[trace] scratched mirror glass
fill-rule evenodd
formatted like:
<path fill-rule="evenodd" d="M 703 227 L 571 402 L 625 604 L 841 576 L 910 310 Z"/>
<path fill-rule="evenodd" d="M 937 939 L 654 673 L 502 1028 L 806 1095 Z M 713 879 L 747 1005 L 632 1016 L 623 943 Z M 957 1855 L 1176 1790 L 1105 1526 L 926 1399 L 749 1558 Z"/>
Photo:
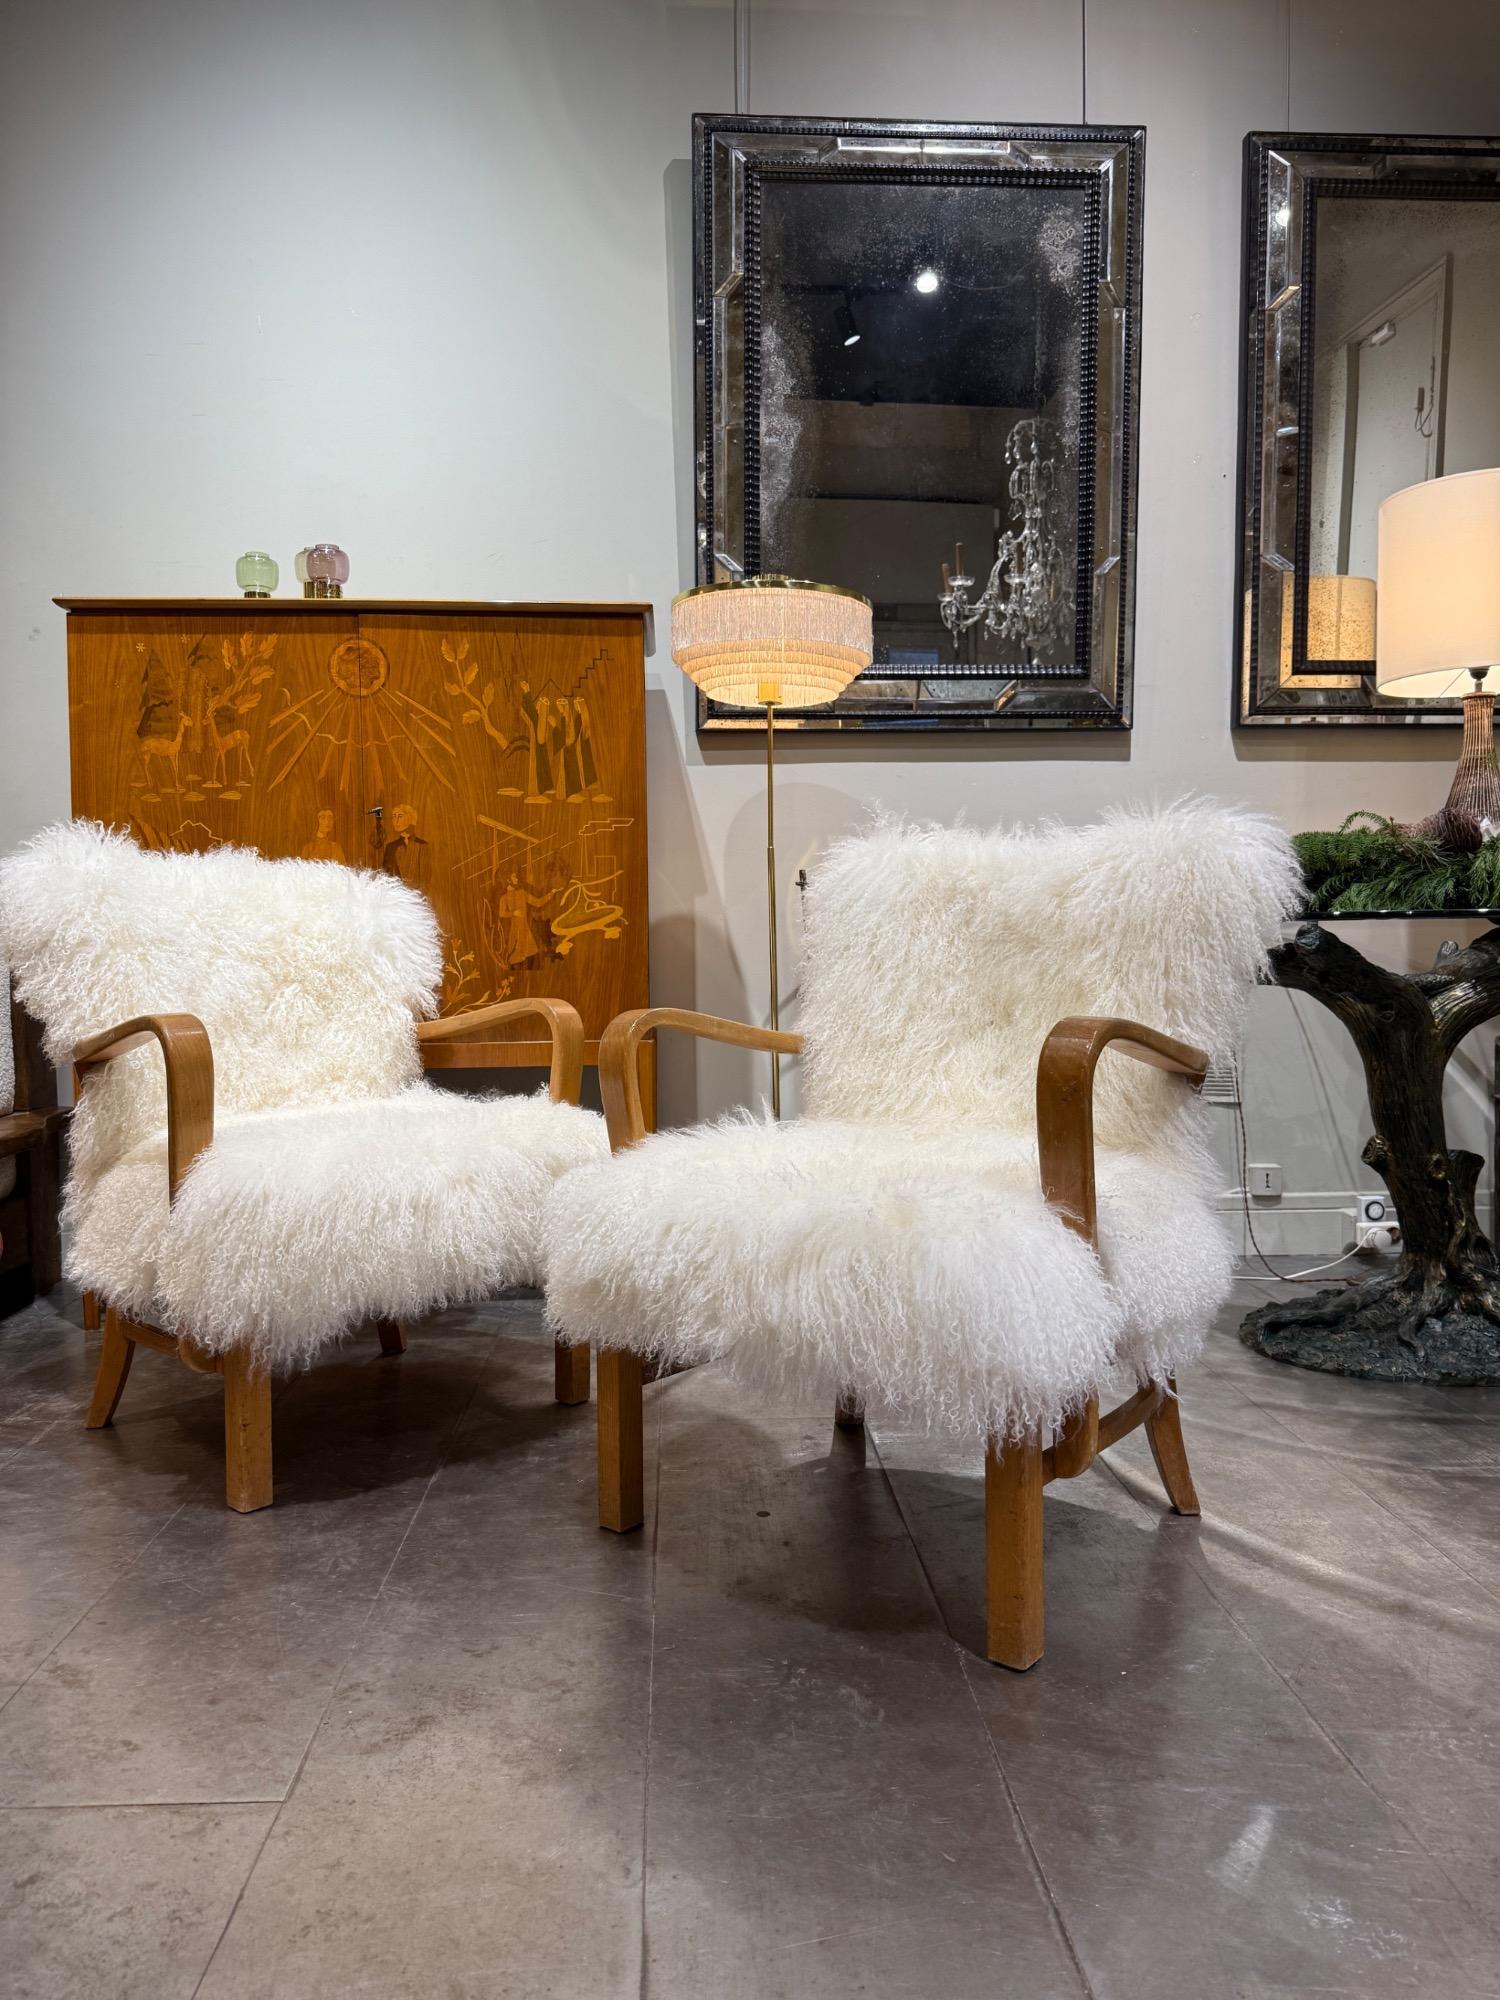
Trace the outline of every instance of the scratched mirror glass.
<path fill-rule="evenodd" d="M 760 568 L 846 585 L 873 599 L 876 665 L 1063 665 L 1085 659 L 1078 565 L 1085 512 L 1080 484 L 1081 355 L 1094 353 L 1093 301 L 1086 274 L 1092 232 L 1088 189 L 900 183 L 823 175 L 813 180 L 766 176 L 760 213 L 760 368 L 747 417 L 759 450 Z M 979 691 L 973 681 L 951 684 L 954 696 L 971 704 Z M 857 684 L 878 700 L 878 683 Z"/>

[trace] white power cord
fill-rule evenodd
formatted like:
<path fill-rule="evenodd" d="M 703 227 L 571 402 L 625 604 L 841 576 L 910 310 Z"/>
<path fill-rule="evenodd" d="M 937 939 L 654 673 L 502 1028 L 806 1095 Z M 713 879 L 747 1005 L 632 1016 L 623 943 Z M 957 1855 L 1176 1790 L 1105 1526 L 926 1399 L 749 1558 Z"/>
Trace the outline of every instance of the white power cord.
<path fill-rule="evenodd" d="M 1274 1281 L 1282 1283 L 1299 1281 L 1335 1269 L 1350 1258 L 1359 1254 L 1360 1246 L 1356 1246 L 1335 1260 L 1300 1272 L 1275 1273 Z M 1250 1282 L 1271 1283 L 1273 1279 L 1262 1277 L 1257 1273 L 1245 1273 L 1245 1279 Z"/>
<path fill-rule="evenodd" d="M 1269 1275 L 1269 1281 L 1255 1273 L 1245 1273 L 1246 1278 L 1253 1282 L 1300 1282 L 1336 1268 L 1358 1253 L 1359 1245 L 1330 1262 L 1299 1272 L 1281 1272 L 1274 1267 L 1261 1249 L 1255 1234 L 1248 1188 L 1248 1139 L 1243 1109 L 1244 1073 L 1242 1059 L 1235 1057 L 1230 1060 L 1236 1078 L 1236 1086 L 1234 1107 L 1239 1148 L 1240 1182 L 1239 1189 L 1247 1236 L 1256 1257 Z M 1349 1277 L 1344 1282 L 1357 1283 L 1357 1278 Z"/>

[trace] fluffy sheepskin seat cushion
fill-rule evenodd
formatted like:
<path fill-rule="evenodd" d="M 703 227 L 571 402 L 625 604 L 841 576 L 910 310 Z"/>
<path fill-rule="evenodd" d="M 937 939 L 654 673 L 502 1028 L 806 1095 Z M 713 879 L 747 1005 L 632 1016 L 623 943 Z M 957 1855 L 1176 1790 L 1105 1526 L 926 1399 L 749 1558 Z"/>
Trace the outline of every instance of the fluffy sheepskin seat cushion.
<path fill-rule="evenodd" d="M 1087 1395 L 1124 1350 L 1159 1377 L 1192 1352 L 1229 1279 L 1228 1245 L 1190 1179 L 1135 1156 L 1111 1153 L 1098 1160 L 1100 1232 L 1112 1284 L 1088 1249 L 1041 1200 L 1035 1147 L 1006 1133 L 910 1134 L 897 1127 L 810 1118 L 783 1125 L 747 1119 L 653 1138 L 608 1164 L 575 1174 L 554 1193 L 550 1229 L 572 1249 L 552 1254 L 549 1300 L 561 1326 L 631 1329 L 630 1343 L 673 1362 L 715 1360 L 758 1385 L 833 1393 L 855 1384 L 908 1422 L 982 1434 L 998 1407 L 1022 1425 L 1049 1420 Z"/>
<path fill-rule="evenodd" d="M 978 832 L 888 827 L 836 846 L 817 865 L 807 900 L 803 986 L 805 1117 L 781 1126 L 751 1118 L 650 1138 L 616 1159 L 558 1182 L 548 1202 L 547 1284 L 554 1323 L 578 1337 L 678 1360 L 721 1360 L 748 1382 L 824 1393 L 849 1387 L 913 1424 L 983 1437 L 1054 1424 L 1125 1364 L 1159 1380 L 1192 1355 L 1231 1281 L 1231 1248 L 1212 1206 L 1204 1108 L 1180 1080 L 1108 1054 L 1099 1069 L 1095 1117 L 1100 1250 L 1097 1258 L 1041 1200 L 1034 1132 L 1035 1065 L 1046 1032 L 1067 1014 L 1124 1014 L 1226 1056 L 1237 1041 L 1248 991 L 1300 889 L 1290 845 L 1268 820 L 1196 800 L 1158 811 L 1119 812 L 1095 828 Z"/>
<path fill-rule="evenodd" d="M 394 878 L 320 862 L 272 861 L 236 848 L 195 855 L 149 853 L 89 822 L 54 826 L 0 866 L 0 923 L 24 1005 L 43 1023 L 51 1059 L 64 1063 L 78 1040 L 142 1013 L 195 1013 L 208 1029 L 215 1065 L 215 1136 L 168 1207 L 163 1060 L 153 1045 L 116 1060 L 91 1078 L 72 1119 L 68 1275 L 132 1316 L 189 1334 L 213 1352 L 248 1346 L 267 1366 L 292 1368 L 369 1316 L 407 1317 L 541 1277 L 541 1218 L 554 1177 L 608 1152 L 600 1118 L 541 1096 L 462 1097 L 422 1083 L 415 1022 L 434 1013 L 441 963 L 437 925 L 424 898 Z"/>
<path fill-rule="evenodd" d="M 0 1030 L 0 1114 L 8 1114 L 14 1109 L 15 1086 L 14 1046 L 8 1022 Z M 16 1182 L 16 1163 L 12 1157 L 0 1160 L 0 1198 L 10 1193 Z M 9 990 L 9 972 L 2 951 L 0 951 L 0 989 Z"/>

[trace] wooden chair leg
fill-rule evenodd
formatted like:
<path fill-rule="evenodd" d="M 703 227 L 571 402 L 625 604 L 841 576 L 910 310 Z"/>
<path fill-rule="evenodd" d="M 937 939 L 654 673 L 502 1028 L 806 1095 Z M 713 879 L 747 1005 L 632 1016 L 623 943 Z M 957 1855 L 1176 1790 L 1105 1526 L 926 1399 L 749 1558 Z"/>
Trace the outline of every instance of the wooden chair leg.
<path fill-rule="evenodd" d="M 836 1402 L 835 1421 L 837 1427 L 843 1429 L 858 1429 L 863 1427 L 865 1416 L 864 1399 L 852 1389 L 841 1392 Z"/>
<path fill-rule="evenodd" d="M 91 1290 L 82 1293 L 82 1327 L 85 1332 L 99 1331 L 101 1323 L 101 1311 L 99 1295 Z"/>
<path fill-rule="evenodd" d="M 27 1155 L 26 1171 L 28 1251 L 36 1294 L 45 1298 L 61 1280 L 60 1190 L 62 1171 L 60 1127 L 50 1131 L 41 1146 Z"/>
<path fill-rule="evenodd" d="M 1147 1437 L 1156 1467 L 1173 1508 L 1180 1515 L 1195 1517 L 1200 1514 L 1200 1507 L 1194 1486 L 1181 1429 L 1180 1409 L 1175 1382 L 1169 1379 L 1166 1394 L 1156 1409 L 1145 1421 Z"/>
<path fill-rule="evenodd" d="M 555 1401 L 565 1405 L 585 1404 L 589 1400 L 591 1351 L 588 1344 L 571 1345 L 560 1339 L 554 1343 L 554 1373 Z"/>
<path fill-rule="evenodd" d="M 135 1352 L 135 1343 L 123 1333 L 119 1316 L 111 1307 L 105 1315 L 103 1344 L 94 1387 L 85 1420 L 87 1429 L 103 1428 L 110 1424 L 126 1384 Z"/>
<path fill-rule="evenodd" d="M 597 1385 L 598 1467 L 598 1502 L 600 1526 L 622 1533 L 640 1526 L 644 1521 L 642 1376 L 640 1356 L 621 1350 L 601 1349 L 598 1356 Z"/>
<path fill-rule="evenodd" d="M 407 1344 L 404 1329 L 399 1321 L 379 1317 L 373 1323 L 382 1355 L 387 1356 L 399 1356 L 405 1353 Z"/>
<path fill-rule="evenodd" d="M 1039 1435 L 1033 1434 L 1001 1451 L 991 1440 L 986 1457 L 987 1657 L 1014 1670 L 1027 1670 L 1042 1655 L 1044 1619 L 1043 1520 L 1043 1453 Z"/>
<path fill-rule="evenodd" d="M 273 1497 L 271 1412 L 271 1383 L 268 1375 L 253 1370 L 248 1355 L 242 1350 L 233 1350 L 223 1358 L 224 1408 L 226 1455 L 226 1500 L 230 1508 L 243 1514 L 271 1506 Z"/>

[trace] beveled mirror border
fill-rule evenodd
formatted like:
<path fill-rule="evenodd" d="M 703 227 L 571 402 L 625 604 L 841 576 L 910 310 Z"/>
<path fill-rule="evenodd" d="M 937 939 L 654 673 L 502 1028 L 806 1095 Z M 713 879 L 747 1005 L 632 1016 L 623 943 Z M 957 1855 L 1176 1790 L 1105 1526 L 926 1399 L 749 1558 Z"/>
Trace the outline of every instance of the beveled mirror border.
<path fill-rule="evenodd" d="M 1500 138 L 1252 132 L 1245 139 L 1244 163 L 1242 326 L 1239 414 L 1239 489 L 1234 621 L 1236 658 L 1233 722 L 1240 727 L 1329 726 L 1451 726 L 1461 723 L 1461 704 L 1385 697 L 1373 687 L 1373 663 L 1308 660 L 1306 649 L 1310 466 L 1301 445 L 1310 435 L 1312 368 L 1302 366 L 1315 338 L 1317 217 L 1320 201 L 1370 195 L 1385 199 L 1500 199 Z M 1292 576 L 1290 664 L 1283 663 L 1287 575 Z"/>
<path fill-rule="evenodd" d="M 696 577 L 702 583 L 717 573 L 713 555 L 758 556 L 759 506 L 750 418 L 758 396 L 758 274 L 754 262 L 759 186 L 767 173 L 817 179 L 886 173 L 906 183 L 1081 185 L 1097 189 L 1089 270 L 1090 338 L 1083 345 L 1080 382 L 1095 450 L 1080 452 L 1079 634 L 1086 644 L 1086 662 L 1022 670 L 989 667 L 981 678 L 1014 680 L 1019 692 L 1002 711 L 946 702 L 938 709 L 874 715 L 831 709 L 778 713 L 777 727 L 836 732 L 1067 729 L 1126 731 L 1131 723 L 1144 128 L 1038 126 L 701 115 L 694 118 L 696 498 Z M 763 717 L 713 703 L 699 693 L 698 728 L 704 732 L 762 730 Z M 972 667 L 942 675 L 897 665 L 888 679 L 957 683 L 981 677 Z"/>

